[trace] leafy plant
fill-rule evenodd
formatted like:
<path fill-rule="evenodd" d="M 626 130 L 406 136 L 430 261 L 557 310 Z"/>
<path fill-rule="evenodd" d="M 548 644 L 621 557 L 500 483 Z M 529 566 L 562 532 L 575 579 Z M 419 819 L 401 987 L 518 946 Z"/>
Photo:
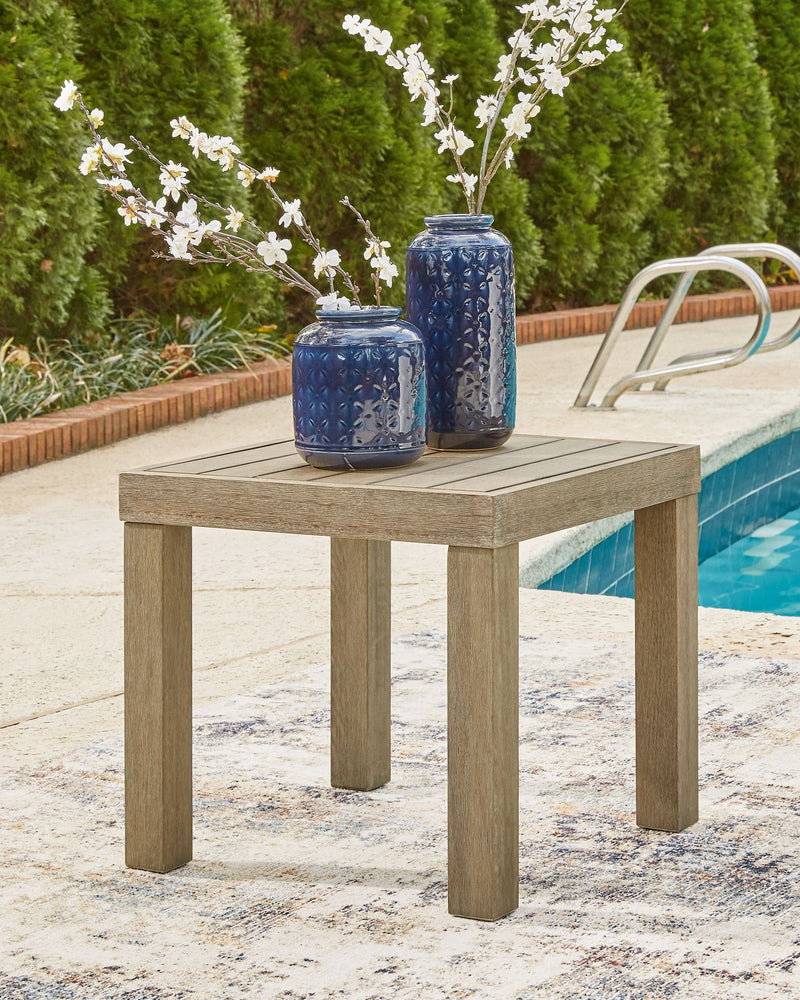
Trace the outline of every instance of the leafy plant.
<path fill-rule="evenodd" d="M 220 312 L 205 319 L 177 318 L 174 327 L 141 317 L 117 320 L 102 334 L 94 334 L 77 342 L 37 340 L 35 347 L 28 347 L 7 339 L 0 347 L 0 421 L 8 422 L 90 402 L 120 393 L 206 373 L 221 372 L 272 356 L 289 353 L 286 341 L 275 336 L 275 326 L 232 328 L 225 324 Z"/>

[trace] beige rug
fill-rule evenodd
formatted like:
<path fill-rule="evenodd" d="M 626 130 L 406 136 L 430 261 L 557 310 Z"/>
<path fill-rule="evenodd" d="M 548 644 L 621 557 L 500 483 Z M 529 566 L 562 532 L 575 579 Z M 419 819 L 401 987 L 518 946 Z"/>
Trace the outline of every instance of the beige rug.
<path fill-rule="evenodd" d="M 323 664 L 289 685 L 268 687 L 216 702 L 197 713 L 195 740 L 195 862 L 164 877 L 123 867 L 122 740 L 88 735 L 81 751 L 58 755 L 34 772 L 6 766 L 0 790 L 3 879 L 0 889 L 0 999 L 7 1000 L 314 998 L 433 1000 L 459 998 L 630 1000 L 800 998 L 800 663 L 704 654 L 701 663 L 701 822 L 679 835 L 640 831 L 634 824 L 632 665 L 618 646 L 523 637 L 521 646 L 521 908 L 495 925 L 450 918 L 446 906 L 446 775 L 444 645 L 441 635 L 418 635 L 394 643 L 393 782 L 369 794 L 334 791 L 328 785 L 326 668 Z"/>

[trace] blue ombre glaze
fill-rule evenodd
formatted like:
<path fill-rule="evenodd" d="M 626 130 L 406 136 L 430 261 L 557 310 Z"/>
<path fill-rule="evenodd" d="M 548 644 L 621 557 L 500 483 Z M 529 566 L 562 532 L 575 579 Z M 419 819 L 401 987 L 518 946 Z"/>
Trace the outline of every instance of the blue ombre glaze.
<path fill-rule="evenodd" d="M 318 468 L 341 469 L 393 468 L 410 464 L 424 453 L 426 445 L 426 395 L 424 346 L 416 328 L 400 319 L 400 308 L 383 308 L 352 312 L 317 312 L 318 321 L 302 331 L 294 341 L 292 374 L 295 445 L 300 455 L 311 465 Z"/>
<path fill-rule="evenodd" d="M 409 321 L 419 329 L 425 342 L 428 392 L 428 444 L 434 449 L 479 449 L 497 447 L 507 440 L 514 428 L 516 399 L 516 341 L 514 263 L 511 244 L 506 237 L 491 228 L 493 216 L 445 215 L 425 219 L 427 230 L 414 238 L 407 252 L 406 311 Z"/>

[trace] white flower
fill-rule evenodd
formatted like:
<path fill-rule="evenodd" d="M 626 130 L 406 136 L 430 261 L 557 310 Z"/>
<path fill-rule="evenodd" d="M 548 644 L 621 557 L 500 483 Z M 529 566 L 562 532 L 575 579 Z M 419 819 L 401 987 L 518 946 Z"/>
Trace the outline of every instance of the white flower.
<path fill-rule="evenodd" d="M 109 165 L 112 165 L 118 168 L 122 168 L 124 163 L 131 162 L 126 155 L 133 151 L 125 147 L 123 143 L 112 144 L 107 138 L 102 138 L 102 157 L 104 162 Z"/>
<path fill-rule="evenodd" d="M 523 57 L 530 57 L 532 50 L 532 37 L 528 32 L 524 32 L 522 29 L 518 29 L 508 40 L 509 44 L 520 53 Z"/>
<path fill-rule="evenodd" d="M 555 61 L 558 56 L 558 49 L 552 43 L 545 43 L 538 46 L 534 52 L 533 58 L 542 68 Z"/>
<path fill-rule="evenodd" d="M 159 179 L 165 197 L 171 197 L 176 202 L 179 200 L 181 192 L 186 188 L 186 181 L 188 170 L 179 163 L 176 163 L 170 160 L 167 165 L 163 167 L 159 175 Z"/>
<path fill-rule="evenodd" d="M 286 202 L 282 203 L 284 213 L 279 220 L 279 224 L 287 228 L 293 224 L 301 228 L 304 223 L 303 217 L 300 211 L 300 200 L 297 199 L 291 202 Z"/>
<path fill-rule="evenodd" d="M 88 114 L 89 121 L 94 128 L 98 129 L 103 125 L 104 119 L 104 113 L 101 109 L 95 108 Z"/>
<path fill-rule="evenodd" d="M 559 96 L 563 96 L 563 91 L 569 83 L 569 77 L 562 74 L 560 69 L 555 64 L 550 64 L 543 69 L 542 76 L 542 83 L 548 91 Z"/>
<path fill-rule="evenodd" d="M 498 103 L 495 96 L 481 96 L 478 100 L 474 114 L 478 119 L 479 127 L 486 127 L 496 112 Z"/>
<path fill-rule="evenodd" d="M 257 247 L 257 252 L 268 266 L 272 266 L 277 262 L 284 263 L 288 260 L 286 251 L 290 250 L 292 245 L 288 239 L 280 239 L 274 230 L 267 234 L 267 239 L 259 243 Z"/>
<path fill-rule="evenodd" d="M 88 146 L 80 161 L 79 168 L 80 173 L 86 176 L 90 173 L 95 171 L 99 167 L 101 160 L 101 146 L 99 143 Z"/>
<path fill-rule="evenodd" d="M 578 35 L 591 33 L 592 27 L 592 22 L 591 11 L 583 10 L 576 13 L 571 20 L 570 25 L 573 32 Z"/>
<path fill-rule="evenodd" d="M 143 222 L 148 228 L 160 229 L 165 221 L 166 209 L 166 198 L 162 197 L 154 204 L 150 201 L 146 201 L 143 213 Z"/>
<path fill-rule="evenodd" d="M 478 181 L 477 175 L 467 173 L 463 175 L 463 177 L 457 174 L 449 175 L 445 178 L 450 182 L 463 185 L 465 191 L 468 196 L 472 194 Z"/>
<path fill-rule="evenodd" d="M 178 138 L 188 139 L 196 129 L 194 125 L 183 115 L 178 118 L 169 121 L 172 128 L 172 136 Z"/>
<path fill-rule="evenodd" d="M 424 102 L 422 123 L 424 127 L 426 127 L 434 123 L 436 120 L 438 112 L 438 106 L 435 99 L 429 99 Z"/>
<path fill-rule="evenodd" d="M 320 310 L 329 311 L 358 311 L 360 307 L 352 305 L 349 299 L 339 296 L 334 292 L 317 298 L 316 304 Z"/>
<path fill-rule="evenodd" d="M 355 35 L 360 33 L 361 18 L 357 15 L 349 14 L 344 17 L 342 27 L 349 33 Z"/>
<path fill-rule="evenodd" d="M 513 147 L 509 146 L 504 155 L 504 164 L 506 169 L 510 169 L 514 156 Z"/>
<path fill-rule="evenodd" d="M 110 178 L 99 177 L 95 179 L 97 183 L 111 193 L 118 193 L 125 191 L 133 190 L 133 184 L 129 179 L 115 176 Z"/>
<path fill-rule="evenodd" d="M 612 53 L 617 52 L 622 50 L 623 48 L 622 44 L 613 39 L 609 38 L 606 43 L 607 52 Z"/>
<path fill-rule="evenodd" d="M 164 237 L 173 258 L 179 259 L 192 260 L 191 254 L 188 252 L 189 238 L 189 234 L 185 229 L 177 228 L 169 235 Z"/>
<path fill-rule="evenodd" d="M 117 209 L 119 215 L 123 217 L 126 227 L 139 222 L 138 213 L 138 203 L 136 197 L 130 195 L 124 204 Z"/>
<path fill-rule="evenodd" d="M 498 73 L 495 75 L 494 80 L 501 83 L 505 81 L 509 72 L 512 60 L 512 55 L 507 53 L 502 55 L 501 55 L 498 61 Z"/>
<path fill-rule="evenodd" d="M 517 67 L 517 75 L 520 81 L 527 87 L 535 87 L 538 82 L 538 77 L 521 67 Z"/>
<path fill-rule="evenodd" d="M 200 153 L 207 153 L 209 149 L 209 138 L 207 134 L 196 128 L 193 128 L 188 139 L 190 147 L 195 158 L 199 158 Z"/>
<path fill-rule="evenodd" d="M 227 212 L 226 217 L 227 221 L 226 228 L 237 233 L 245 218 L 244 214 L 231 205 Z"/>
<path fill-rule="evenodd" d="M 525 138 L 531 132 L 531 126 L 528 119 L 539 113 L 540 107 L 533 104 L 530 95 L 522 95 L 509 115 L 502 120 L 507 133 L 519 139 Z"/>
<path fill-rule="evenodd" d="M 460 156 L 468 149 L 474 146 L 474 142 L 462 131 L 457 129 L 452 125 L 435 133 L 435 138 L 439 140 L 440 144 L 438 152 L 441 153 L 448 149 L 454 150 Z"/>
<path fill-rule="evenodd" d="M 401 51 L 393 52 L 390 51 L 386 56 L 385 60 L 387 65 L 394 69 L 401 69 L 405 68 L 407 61 L 405 56 Z"/>
<path fill-rule="evenodd" d="M 197 204 L 196 200 L 192 198 L 184 202 L 180 211 L 176 213 L 175 218 L 177 222 L 186 228 L 194 228 L 199 224 L 199 220 L 197 216 Z"/>
<path fill-rule="evenodd" d="M 380 30 L 372 24 L 364 34 L 364 45 L 366 52 L 375 51 L 378 55 L 385 56 L 390 50 L 393 39 L 391 33 L 387 30 Z"/>
<path fill-rule="evenodd" d="M 602 51 L 595 49 L 590 50 L 585 50 L 577 54 L 577 59 L 580 64 L 586 66 L 596 65 L 604 61 L 606 57 Z"/>
<path fill-rule="evenodd" d="M 459 79 L 459 75 L 449 75 L 441 82 L 447 86 L 451 85 Z"/>
<path fill-rule="evenodd" d="M 393 278 L 398 275 L 398 269 L 390 259 L 386 255 L 381 255 L 373 258 L 371 262 L 371 267 L 375 269 L 379 280 L 383 281 L 388 287 L 392 287 Z"/>
<path fill-rule="evenodd" d="M 63 85 L 59 96 L 53 104 L 60 111 L 65 112 L 72 109 L 74 103 L 78 95 L 78 90 L 74 82 L 70 79 L 66 79 Z"/>
<path fill-rule="evenodd" d="M 328 277 L 333 277 L 336 273 L 336 267 L 341 264 L 341 260 L 339 252 L 336 249 L 328 251 L 322 250 L 315 258 L 313 262 L 314 273 L 317 278 L 323 273 Z"/>
<path fill-rule="evenodd" d="M 383 241 L 373 238 L 366 238 L 367 247 L 364 253 L 364 259 L 367 260 L 375 256 L 384 255 L 384 250 L 389 249 L 391 245 L 388 241 Z"/>
<path fill-rule="evenodd" d="M 237 178 L 241 181 L 243 187 L 247 188 L 255 180 L 257 176 L 254 170 L 246 166 L 242 165 L 237 174 Z"/>
<path fill-rule="evenodd" d="M 613 18 L 616 13 L 616 9 L 601 9 L 595 11 L 595 20 L 602 22 L 609 23 Z"/>
<path fill-rule="evenodd" d="M 281 171 L 271 167 L 267 167 L 256 175 L 257 179 L 264 181 L 266 183 L 273 183 L 278 177 Z"/>

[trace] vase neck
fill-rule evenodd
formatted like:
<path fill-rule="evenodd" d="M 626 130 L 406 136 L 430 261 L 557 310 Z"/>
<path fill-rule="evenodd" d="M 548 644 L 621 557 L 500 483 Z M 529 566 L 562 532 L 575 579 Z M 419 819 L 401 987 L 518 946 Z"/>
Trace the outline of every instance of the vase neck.
<path fill-rule="evenodd" d="M 367 308 L 359 310 L 318 310 L 316 314 L 319 320 L 329 324 L 353 326 L 354 324 L 367 325 L 396 321 L 401 314 L 402 309 L 398 307 L 381 306 L 377 308 Z"/>
<path fill-rule="evenodd" d="M 434 233 L 465 232 L 475 232 L 488 231 L 495 219 L 492 215 L 449 214 L 430 217 L 425 217 L 424 222 L 429 232 Z"/>

